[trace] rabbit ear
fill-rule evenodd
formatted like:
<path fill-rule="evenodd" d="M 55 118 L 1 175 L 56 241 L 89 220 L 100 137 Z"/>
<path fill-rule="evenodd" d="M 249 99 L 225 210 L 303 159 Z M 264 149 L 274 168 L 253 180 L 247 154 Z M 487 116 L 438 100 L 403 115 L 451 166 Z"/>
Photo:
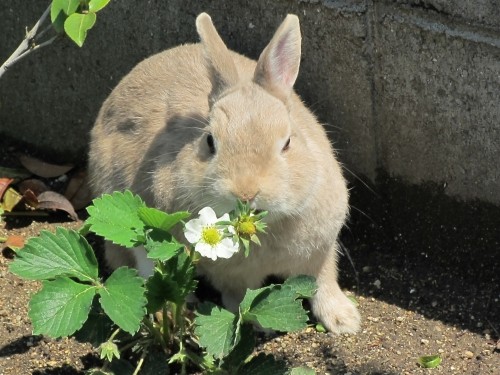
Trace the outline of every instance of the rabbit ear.
<path fill-rule="evenodd" d="M 301 35 L 300 31 L 299 20 L 297 16 L 289 14 L 282 23 L 265 49 L 260 55 L 254 75 L 254 81 L 281 99 L 286 101 L 290 94 L 298 74 L 301 54 Z"/>
<path fill-rule="evenodd" d="M 231 55 L 225 44 L 219 35 L 213 24 L 210 16 L 206 13 L 201 13 L 196 19 L 196 27 L 202 43 L 204 47 L 206 63 L 210 73 L 210 79 L 212 83 L 212 91 L 210 95 L 211 104 L 227 88 L 237 83 L 239 78 L 237 70 Z"/>

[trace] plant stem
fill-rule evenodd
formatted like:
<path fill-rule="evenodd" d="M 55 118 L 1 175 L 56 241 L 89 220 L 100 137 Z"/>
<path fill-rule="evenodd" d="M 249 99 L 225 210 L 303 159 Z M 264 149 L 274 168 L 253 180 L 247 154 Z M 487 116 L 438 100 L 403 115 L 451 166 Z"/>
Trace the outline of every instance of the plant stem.
<path fill-rule="evenodd" d="M 57 35 L 42 43 L 38 44 L 36 42 L 36 37 L 40 26 L 44 23 L 48 16 L 50 12 L 51 6 L 49 5 L 40 18 L 36 23 L 31 30 L 27 32 L 23 40 L 11 56 L 4 62 L 0 68 L 0 77 L 13 65 L 19 61 L 24 57 L 35 50 L 46 46 L 52 43 L 59 35 Z M 41 34 L 45 33 L 44 29 Z"/>
<path fill-rule="evenodd" d="M 143 322 L 154 337 L 161 345 L 164 350 L 167 350 L 167 343 L 164 338 L 156 327 L 154 327 L 154 324 L 149 320 L 147 316 L 143 318 Z"/>
<path fill-rule="evenodd" d="M 142 353 L 135 370 L 132 375 L 137 375 L 139 372 L 143 364 L 145 358 L 147 354 L 147 350 L 144 350 Z"/>
<path fill-rule="evenodd" d="M 120 332 L 120 328 L 117 328 L 112 334 L 108 340 L 110 342 L 112 342 L 115 336 Z"/>
<path fill-rule="evenodd" d="M 170 331 L 168 314 L 167 303 L 164 303 L 162 310 L 162 317 L 163 335 L 163 339 L 165 343 L 169 343 L 170 341 Z"/>

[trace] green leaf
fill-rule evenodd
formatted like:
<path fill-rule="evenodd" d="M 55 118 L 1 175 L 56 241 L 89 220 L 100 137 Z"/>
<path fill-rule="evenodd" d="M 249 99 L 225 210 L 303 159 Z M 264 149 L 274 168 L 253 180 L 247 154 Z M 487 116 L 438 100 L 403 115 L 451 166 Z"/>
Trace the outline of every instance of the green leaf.
<path fill-rule="evenodd" d="M 87 13 L 83 14 L 77 13 L 72 13 L 64 22 L 64 29 L 67 35 L 80 47 L 82 47 L 87 35 L 87 31 L 93 27 L 95 23 L 96 19 L 96 13 Z"/>
<path fill-rule="evenodd" d="M 109 2 L 111 0 L 90 0 L 88 4 L 89 6 L 89 12 L 93 12 L 95 13 L 99 11 L 105 7 Z"/>
<path fill-rule="evenodd" d="M 94 302 L 87 319 L 83 325 L 74 335 L 75 339 L 80 342 L 87 342 L 91 344 L 95 347 L 99 347 L 103 342 L 107 341 L 111 334 L 113 323 L 110 319 L 102 310 L 94 299 Z"/>
<path fill-rule="evenodd" d="M 51 4 L 51 21 L 53 26 L 58 33 L 62 33 L 64 30 L 64 23 L 68 16 L 76 12 L 80 4 L 80 0 L 53 0 Z"/>
<path fill-rule="evenodd" d="M 10 265 L 9 270 L 13 273 L 24 278 L 34 280 L 41 280 L 53 278 L 59 276 L 74 277 L 82 281 L 86 281 L 95 282 L 98 277 L 98 271 L 97 262 L 94 252 L 84 237 L 78 234 L 76 231 L 58 227 L 55 234 L 47 231 L 42 231 L 39 237 L 29 239 L 23 249 L 18 252 L 16 258 Z"/>
<path fill-rule="evenodd" d="M 148 238 L 145 247 L 148 252 L 147 255 L 148 258 L 162 261 L 166 261 L 179 254 L 183 248 L 184 245 L 175 241 L 169 242 L 165 241 L 161 242 L 152 240 Z"/>
<path fill-rule="evenodd" d="M 289 375 L 314 375 L 316 374 L 315 370 L 307 367 L 296 367 L 298 368 L 294 368 L 290 371 Z"/>
<path fill-rule="evenodd" d="M 191 213 L 183 211 L 170 214 L 164 212 L 155 208 L 147 207 L 141 207 L 138 211 L 139 216 L 146 226 L 163 230 L 164 231 L 168 231 L 174 226 L 183 220 L 189 217 Z"/>
<path fill-rule="evenodd" d="M 256 342 L 255 338 L 254 329 L 251 324 L 243 324 L 240 328 L 240 334 L 241 338 L 228 355 L 224 359 L 222 367 L 231 374 L 236 374 L 243 363 L 247 362 L 246 361 L 253 352 L 255 348 Z"/>
<path fill-rule="evenodd" d="M 243 300 L 240 305 L 240 312 L 245 322 L 258 322 L 262 327 L 285 332 L 299 330 L 307 326 L 308 317 L 306 312 L 303 308 L 300 300 L 296 300 L 296 292 L 288 285 L 274 285 L 263 288 L 254 291 L 248 290 Z"/>
<path fill-rule="evenodd" d="M 33 330 L 34 334 L 44 334 L 55 338 L 70 335 L 81 328 L 88 316 L 89 312 L 97 287 L 78 283 L 68 278 L 60 278 L 51 281 L 43 280 L 43 286 L 41 290 L 33 296 L 30 302 L 29 316 L 33 324 Z"/>
<path fill-rule="evenodd" d="M 422 367 L 427 368 L 435 368 L 439 366 L 442 361 L 442 358 L 438 355 L 432 355 L 430 356 L 422 356 L 418 358 L 418 362 Z"/>
<path fill-rule="evenodd" d="M 164 268 L 165 274 L 170 276 L 173 282 L 177 283 L 177 288 L 178 298 L 176 302 L 179 303 L 183 302 L 188 295 L 195 290 L 197 283 L 195 279 L 196 270 L 189 256 L 182 251 L 179 255 L 170 259 L 163 264 Z"/>
<path fill-rule="evenodd" d="M 316 331 L 320 333 L 326 333 L 327 331 L 323 324 L 319 323 L 318 322 L 315 326 Z"/>
<path fill-rule="evenodd" d="M 204 303 L 198 308 L 197 312 L 195 333 L 199 338 L 199 342 L 201 346 L 206 348 L 207 352 L 217 358 L 223 358 L 233 349 L 238 342 L 240 338 L 238 327 L 238 317 L 234 314 L 222 308 L 211 303 Z"/>
<path fill-rule="evenodd" d="M 305 275 L 300 275 L 291 277 L 286 280 L 283 285 L 291 287 L 295 291 L 299 298 L 312 298 L 317 290 L 317 285 L 314 277 Z"/>
<path fill-rule="evenodd" d="M 167 301 L 178 302 L 181 298 L 181 294 L 178 289 L 179 289 L 178 284 L 172 279 L 170 275 L 162 275 L 160 272 L 156 271 L 153 276 L 148 279 L 146 283 L 147 311 L 150 313 L 154 313 L 162 308 L 162 307 Z"/>
<path fill-rule="evenodd" d="M 99 198 L 94 199 L 93 205 L 88 207 L 87 210 L 90 216 L 85 223 L 90 224 L 92 231 L 108 240 L 120 245 L 127 247 L 134 247 L 140 244 L 141 237 L 144 237 L 144 223 L 139 217 L 138 212 L 139 208 L 146 206 L 139 196 L 132 194 L 129 190 L 123 193 L 119 192 L 115 192 L 111 195 L 107 194 L 103 195 Z"/>
<path fill-rule="evenodd" d="M 140 323 L 146 312 L 145 306 L 147 301 L 144 295 L 145 291 L 143 284 L 144 280 L 137 276 L 137 271 L 126 267 L 120 267 L 113 272 L 111 276 L 107 279 L 103 287 L 98 292 L 100 296 L 100 303 L 107 315 L 123 330 L 132 334 L 138 331 Z"/>
<path fill-rule="evenodd" d="M 288 369 L 283 361 L 277 361 L 272 355 L 268 355 L 261 353 L 250 361 L 240 368 L 237 375 L 284 375 L 288 373 Z"/>

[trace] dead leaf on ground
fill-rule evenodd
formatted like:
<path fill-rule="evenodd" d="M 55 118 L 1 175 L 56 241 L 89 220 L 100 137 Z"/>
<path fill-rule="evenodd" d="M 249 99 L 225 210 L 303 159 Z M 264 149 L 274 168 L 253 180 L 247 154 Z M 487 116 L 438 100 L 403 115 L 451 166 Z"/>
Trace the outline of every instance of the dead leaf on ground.
<path fill-rule="evenodd" d="M 24 167 L 29 171 L 34 174 L 41 177 L 47 178 L 51 178 L 60 176 L 66 173 L 71 170 L 75 166 L 71 165 L 59 165 L 51 164 L 30 156 L 24 155 L 20 155 L 19 160 Z"/>
<path fill-rule="evenodd" d="M 12 188 L 7 188 L 0 203 L 1 208 L 5 211 L 8 212 L 12 211 L 12 210 L 20 201 L 24 197 Z"/>
<path fill-rule="evenodd" d="M 37 196 L 33 191 L 29 189 L 25 189 L 23 195 L 24 200 L 27 205 L 34 209 L 37 209 L 39 205 L 39 202 Z"/>
<path fill-rule="evenodd" d="M 66 198 L 71 202 L 75 210 L 79 210 L 87 206 L 92 200 L 92 196 L 88 182 L 87 175 L 86 171 L 82 170 L 74 174 L 71 178 L 66 189 L 65 194 Z"/>
<path fill-rule="evenodd" d="M 36 196 L 37 196 L 46 191 L 49 191 L 50 189 L 43 181 L 36 179 L 28 179 L 19 183 L 19 189 L 20 193 L 24 195 L 27 190 L 29 190 Z"/>
<path fill-rule="evenodd" d="M 71 203 L 67 198 L 60 194 L 52 191 L 47 191 L 42 193 L 37 197 L 38 201 L 37 208 L 41 209 L 45 209 L 60 210 L 67 212 L 73 220 L 77 221 L 78 217 Z"/>
<path fill-rule="evenodd" d="M 18 250 L 23 247 L 24 247 L 24 237 L 17 235 L 9 235 L 1 244 L 0 242 L 0 246 L 2 249 L 7 248 L 7 247 L 17 251 Z"/>
<path fill-rule="evenodd" d="M 10 178 L 0 178 L 0 201 L 8 187 L 14 180 Z"/>

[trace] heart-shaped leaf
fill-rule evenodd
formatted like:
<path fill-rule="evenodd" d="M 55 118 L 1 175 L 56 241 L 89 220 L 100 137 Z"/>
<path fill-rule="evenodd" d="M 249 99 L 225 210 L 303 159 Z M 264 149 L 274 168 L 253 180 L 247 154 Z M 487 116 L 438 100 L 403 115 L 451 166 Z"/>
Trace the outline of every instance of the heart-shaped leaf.
<path fill-rule="evenodd" d="M 72 14 L 65 20 L 64 25 L 64 29 L 67 35 L 80 47 L 82 47 L 87 35 L 88 30 L 90 30 L 94 25 L 96 21 L 96 14 L 91 12 L 83 14 L 77 13 Z"/>

